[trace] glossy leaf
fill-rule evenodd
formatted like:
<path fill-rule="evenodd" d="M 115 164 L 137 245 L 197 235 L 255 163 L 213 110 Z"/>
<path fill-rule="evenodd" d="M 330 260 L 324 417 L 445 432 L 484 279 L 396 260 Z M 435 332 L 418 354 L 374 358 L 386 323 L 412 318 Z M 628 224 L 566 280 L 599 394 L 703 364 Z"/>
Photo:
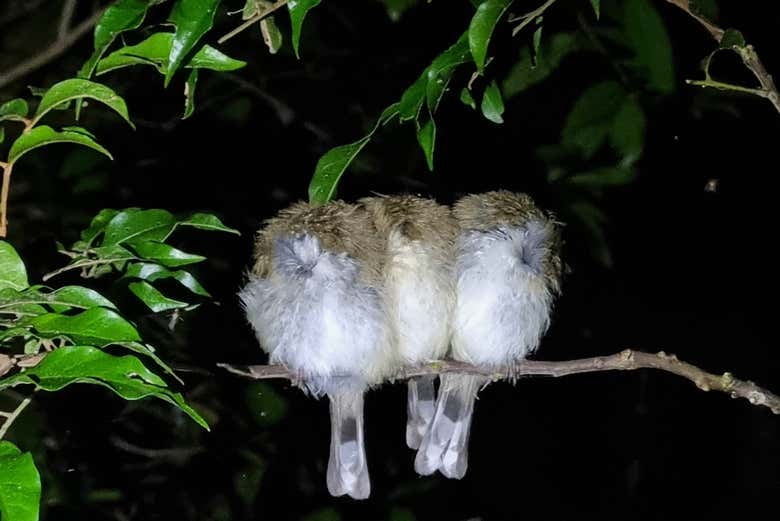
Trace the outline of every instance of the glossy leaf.
<path fill-rule="evenodd" d="M 384 111 L 371 131 L 363 138 L 353 143 L 336 147 L 325 153 L 319 160 L 315 168 L 315 172 L 310 183 L 308 191 L 310 203 L 322 204 L 332 199 L 335 193 L 339 180 L 349 165 L 370 140 L 373 135 L 380 126 L 386 123 L 399 114 L 399 104 L 393 104 Z"/>
<path fill-rule="evenodd" d="M 105 228 L 105 233 L 102 245 L 105 246 L 137 241 L 161 241 L 166 239 L 174 229 L 177 221 L 171 213 L 165 210 L 156 209 L 148 210 L 133 210 L 120 212 L 112 218 Z"/>
<path fill-rule="evenodd" d="M 471 61 L 471 55 L 469 49 L 468 34 L 464 33 L 457 42 L 434 59 L 430 66 L 426 69 L 427 73 L 426 94 L 427 104 L 431 114 L 435 113 L 455 69 L 459 65 Z"/>
<path fill-rule="evenodd" d="M 56 107 L 74 100 L 87 98 L 96 100 L 106 105 L 118 114 L 134 128 L 134 124 L 130 120 L 125 101 L 110 88 L 102 84 L 79 78 L 72 78 L 58 83 L 49 88 L 41 99 L 33 119 L 33 125 L 37 123 L 44 115 Z"/>
<path fill-rule="evenodd" d="M 45 299 L 55 312 L 61 312 L 73 307 L 87 309 L 87 308 L 100 307 L 117 310 L 115 305 L 109 300 L 96 291 L 89 288 L 78 286 L 64 286 L 46 295 Z"/>
<path fill-rule="evenodd" d="M 428 69 L 426 68 L 414 83 L 404 91 L 398 104 L 399 120 L 406 121 L 416 119 L 426 98 Z"/>
<path fill-rule="evenodd" d="M 287 4 L 290 17 L 292 32 L 291 38 L 294 51 L 297 58 L 300 58 L 299 49 L 299 43 L 302 26 L 304 19 L 310 10 L 320 4 L 320 0 L 290 0 Z"/>
<path fill-rule="evenodd" d="M 211 214 L 203 213 L 196 213 L 179 222 L 177 226 L 187 226 L 202 230 L 223 232 L 240 235 L 239 231 L 224 225 L 219 218 Z"/>
<path fill-rule="evenodd" d="M 128 284 L 128 289 L 137 297 L 151 310 L 156 313 L 187 307 L 188 303 L 168 298 L 146 281 L 135 281 Z"/>
<path fill-rule="evenodd" d="M 86 133 L 74 130 L 75 127 L 58 132 L 48 126 L 43 125 L 35 127 L 19 136 L 11 146 L 8 158 L 8 163 L 13 163 L 17 161 L 25 154 L 30 151 L 43 146 L 60 143 L 71 143 L 83 145 L 93 149 L 113 159 L 110 153 L 90 136 Z"/>
<path fill-rule="evenodd" d="M 0 240 L 0 290 L 7 288 L 19 291 L 24 289 L 29 286 L 26 269 L 22 260 L 14 248 L 6 241 Z"/>
<path fill-rule="evenodd" d="M 504 111 L 504 102 L 500 91 L 495 81 L 492 81 L 486 89 L 483 95 L 481 106 L 482 114 L 489 120 L 498 124 L 503 123 L 502 115 Z"/>
<path fill-rule="evenodd" d="M 640 157 L 644 144 L 645 118 L 642 108 L 634 98 L 627 97 L 616 115 L 609 132 L 609 141 L 612 147 L 623 157 L 632 162 Z"/>
<path fill-rule="evenodd" d="M 113 209 L 102 209 L 92 220 L 89 227 L 81 232 L 80 236 L 83 241 L 90 243 L 94 240 L 96 236 L 104 231 L 107 225 L 120 211 Z M 125 210 L 126 213 L 131 210 Z"/>
<path fill-rule="evenodd" d="M 201 426 L 208 430 L 208 425 L 202 417 L 186 403 L 180 394 L 172 392 L 161 378 L 147 368 L 137 357 L 130 355 L 117 357 L 90 346 L 74 346 L 57 349 L 47 354 L 39 364 L 0 381 L 0 389 L 13 387 L 19 385 L 30 384 L 47 391 L 58 391 L 71 384 L 82 383 L 101 385 L 110 389 L 126 400 L 134 400 L 150 397 L 155 397 L 167 401 L 182 410 Z"/>
<path fill-rule="evenodd" d="M 675 79 L 673 66 L 674 62 L 671 43 L 663 21 L 656 9 L 651 5 L 650 0 L 627 0 L 625 8 L 625 27 L 626 35 L 635 54 L 635 64 L 645 76 L 649 87 L 663 93 L 668 93 L 674 91 Z"/>
<path fill-rule="evenodd" d="M 4 521 L 38 521 L 41 493 L 41 480 L 37 469 L 30 453 L 23 453 L 14 445 L 7 441 L 0 441 L 0 518 Z"/>
<path fill-rule="evenodd" d="M 19 120 L 26 117 L 29 110 L 27 102 L 21 98 L 16 98 L 0 104 L 0 121 L 7 120 Z"/>
<path fill-rule="evenodd" d="M 486 60 L 488 47 L 492 34 L 497 23 L 512 3 L 513 0 L 487 0 L 480 4 L 470 23 L 468 32 L 469 46 L 473 57 L 479 71 L 483 72 Z"/>
<path fill-rule="evenodd" d="M 201 262 L 206 258 L 202 256 L 186 253 L 171 246 L 160 242 L 146 241 L 141 242 L 134 242 L 132 246 L 140 258 L 147 260 L 156 262 L 167 267 L 176 267 Z"/>
<path fill-rule="evenodd" d="M 0 126 L 0 143 L 1 145 L 4 141 L 5 135 L 5 131 L 4 127 Z"/>
<path fill-rule="evenodd" d="M 102 346 L 117 342 L 123 342 L 140 341 L 141 339 L 136 329 L 126 320 L 112 310 L 104 308 L 91 308 L 73 316 L 51 313 L 31 318 L 29 322 L 37 332 L 44 336 L 51 337 L 64 335 L 70 338 L 75 342 Z"/>
<path fill-rule="evenodd" d="M 134 65 L 150 65 L 155 67 L 164 75 L 168 69 L 168 60 L 174 41 L 174 34 L 169 32 L 160 32 L 151 35 L 136 45 L 123 47 L 103 58 L 97 65 L 97 74 L 99 75 L 116 69 Z M 243 61 L 233 59 L 214 48 L 208 45 L 204 45 L 190 58 L 183 64 L 183 68 L 206 69 L 218 71 L 230 71 L 238 69 L 246 65 Z"/>
<path fill-rule="evenodd" d="M 568 116 L 562 134 L 562 144 L 567 145 L 576 145 L 582 150 L 586 158 L 592 156 L 604 142 L 612 125 L 613 120 L 622 105 L 625 95 L 623 88 L 616 82 L 608 81 L 593 85 L 584 92 L 576 102 Z"/>
<path fill-rule="evenodd" d="M 460 97 L 461 102 L 473 109 L 476 109 L 476 104 L 474 99 L 470 91 L 465 87 L 461 90 Z"/>
<path fill-rule="evenodd" d="M 191 291 L 196 294 L 205 297 L 211 296 L 193 275 L 186 271 L 180 270 L 169 270 L 159 264 L 140 262 L 134 263 L 126 270 L 125 277 L 132 278 L 137 278 L 152 282 L 163 279 L 172 278 Z"/>
<path fill-rule="evenodd" d="M 435 122 L 431 116 L 423 124 L 418 126 L 416 134 L 418 142 L 425 156 L 427 165 L 429 170 L 433 172 L 433 157 L 435 144 L 436 130 Z"/>
<path fill-rule="evenodd" d="M 174 6 L 169 19 L 176 27 L 173 41 L 167 61 L 167 67 L 165 73 L 165 86 L 168 85 L 173 75 L 204 34 L 212 27 L 215 14 L 221 0 L 178 0 Z"/>

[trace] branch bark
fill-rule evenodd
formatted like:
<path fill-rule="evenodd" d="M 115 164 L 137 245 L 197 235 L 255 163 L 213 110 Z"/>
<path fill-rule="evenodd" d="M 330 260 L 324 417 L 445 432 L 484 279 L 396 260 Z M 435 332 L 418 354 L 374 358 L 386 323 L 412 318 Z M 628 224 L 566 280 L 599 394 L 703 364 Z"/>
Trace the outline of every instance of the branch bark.
<path fill-rule="evenodd" d="M 772 77 L 764 66 L 752 45 L 744 46 L 734 46 L 733 50 L 739 55 L 744 65 L 753 73 L 760 85 L 760 89 L 731 89 L 751 93 L 768 99 L 780 114 L 780 95 Z M 699 22 L 709 33 L 719 45 L 726 31 L 691 9 L 689 0 L 665 0 L 678 7 Z M 692 83 L 705 87 L 709 86 L 723 89 L 725 84 L 717 82 L 711 83 L 698 81 Z"/>
<path fill-rule="evenodd" d="M 495 380 L 528 376 L 539 376 L 558 377 L 575 374 L 619 370 L 655 369 L 671 373 L 690 380 L 700 389 L 704 391 L 714 390 L 730 394 L 731 398 L 744 398 L 754 405 L 767 407 L 775 414 L 780 414 L 780 397 L 750 381 L 739 380 L 727 371 L 721 375 L 711 374 L 691 364 L 679 360 L 676 356 L 661 352 L 653 354 L 629 349 L 612 355 L 564 361 L 545 361 L 525 360 L 504 368 L 487 368 L 450 360 L 435 361 L 407 369 L 393 379 L 405 379 L 410 377 L 446 373 L 457 373 L 483 375 Z M 223 363 L 217 365 L 232 373 L 241 375 L 252 379 L 286 379 L 296 382 L 301 380 L 301 375 L 281 365 L 260 365 L 238 366 Z"/>

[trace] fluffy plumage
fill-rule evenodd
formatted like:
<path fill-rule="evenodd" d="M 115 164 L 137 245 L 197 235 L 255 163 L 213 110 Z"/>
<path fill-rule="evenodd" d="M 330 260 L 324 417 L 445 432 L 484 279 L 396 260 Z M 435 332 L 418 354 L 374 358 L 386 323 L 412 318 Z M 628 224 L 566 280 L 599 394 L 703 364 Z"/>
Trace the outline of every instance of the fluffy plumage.
<path fill-rule="evenodd" d="M 328 394 L 331 406 L 331 447 L 327 475 L 328 490 L 335 496 L 347 494 L 359 500 L 368 497 L 370 489 L 363 435 L 363 394 L 368 386 L 379 383 L 396 369 L 392 340 L 393 330 L 389 327 L 381 276 L 385 246 L 364 206 L 333 202 L 320 207 L 299 203 L 282 211 L 258 232 L 254 265 L 249 282 L 240 294 L 249 320 L 263 349 L 269 353 L 271 362 L 283 364 L 300 374 L 302 385 L 315 395 Z"/>
<path fill-rule="evenodd" d="M 375 227 L 386 244 L 386 258 L 383 271 L 383 284 L 391 326 L 394 330 L 395 350 L 405 365 L 415 365 L 443 357 L 449 346 L 451 331 L 451 316 L 454 304 L 454 253 L 457 225 L 449 209 L 431 200 L 409 195 L 368 198 L 361 200 L 372 216 Z M 406 441 L 410 448 L 417 449 L 433 417 L 435 406 L 435 377 L 411 378 L 408 383 L 408 414 Z"/>
<path fill-rule="evenodd" d="M 461 229 L 458 243 L 456 304 L 454 313 L 451 355 L 454 359 L 488 367 L 499 367 L 522 359 L 536 349 L 549 324 L 552 302 L 560 287 L 561 263 L 559 255 L 558 225 L 552 216 L 539 210 L 527 195 L 501 191 L 463 197 L 454 205 L 453 213 Z M 475 398 L 479 388 L 488 381 L 481 376 L 450 374 L 443 378 L 433 422 L 420 447 L 415 462 L 415 469 L 422 474 L 430 474 L 438 470 L 448 477 L 461 478 L 466 473 L 468 440 Z"/>

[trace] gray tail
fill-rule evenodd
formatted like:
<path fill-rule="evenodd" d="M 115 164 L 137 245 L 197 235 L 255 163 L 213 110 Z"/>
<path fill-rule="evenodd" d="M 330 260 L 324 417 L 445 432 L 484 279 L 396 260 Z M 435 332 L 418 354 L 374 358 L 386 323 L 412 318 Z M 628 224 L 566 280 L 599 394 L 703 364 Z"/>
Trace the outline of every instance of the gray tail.
<path fill-rule="evenodd" d="M 407 445 L 413 449 L 418 449 L 434 415 L 435 411 L 435 402 L 436 398 L 435 389 L 435 376 L 422 376 L 410 378 L 408 382 L 408 396 L 406 438 Z"/>
<path fill-rule="evenodd" d="M 355 499 L 367 499 L 370 494 L 370 484 L 364 443 L 363 426 L 363 391 L 345 390 L 339 390 L 328 395 L 330 400 L 331 430 L 330 454 L 327 472 L 327 484 L 330 494 L 334 496 L 341 496 L 346 494 Z"/>
<path fill-rule="evenodd" d="M 482 376 L 455 374 L 443 374 L 441 378 L 440 389 L 432 424 L 423 438 L 415 460 L 415 470 L 422 475 L 429 475 L 438 470 L 448 478 L 460 479 L 465 475 L 468 464 L 468 442 L 475 399 L 480 388 L 487 380 Z"/>

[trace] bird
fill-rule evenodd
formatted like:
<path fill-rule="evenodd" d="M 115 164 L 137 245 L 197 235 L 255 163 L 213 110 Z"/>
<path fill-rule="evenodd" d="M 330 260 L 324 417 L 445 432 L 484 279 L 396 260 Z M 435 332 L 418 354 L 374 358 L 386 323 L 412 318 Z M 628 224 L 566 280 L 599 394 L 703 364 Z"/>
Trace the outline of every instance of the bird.
<path fill-rule="evenodd" d="M 455 243 L 457 236 L 457 225 L 449 207 L 439 204 L 433 200 L 412 195 L 366 197 L 359 201 L 369 210 L 376 228 L 386 245 L 383 279 L 383 287 L 395 343 L 394 349 L 405 369 L 442 358 L 449 348 L 451 333 L 451 320 L 455 298 Z M 435 375 L 411 377 L 408 382 L 406 444 L 413 449 L 418 448 L 434 414 L 435 408 Z"/>
<path fill-rule="evenodd" d="M 456 302 L 453 316 L 450 358 L 490 370 L 501 370 L 524 358 L 536 350 L 549 325 L 553 300 L 560 292 L 562 265 L 560 255 L 560 225 L 552 214 L 540 210 L 528 195 L 501 190 L 464 196 L 453 205 L 453 214 L 459 226 L 456 267 Z M 415 456 L 415 470 L 421 475 L 430 475 L 438 470 L 448 478 L 461 479 L 467 471 L 469 434 L 477 393 L 490 381 L 487 376 L 461 373 L 446 373 L 441 375 L 439 393 L 433 420 Z"/>
<path fill-rule="evenodd" d="M 364 206 L 337 201 L 320 205 L 300 202 L 282 210 L 258 231 L 255 244 L 255 260 L 246 285 L 239 294 L 248 319 L 262 348 L 269 353 L 269 362 L 283 364 L 298 376 L 302 389 L 316 397 L 328 395 L 330 408 L 331 438 L 326 482 L 332 496 L 348 495 L 356 500 L 368 498 L 371 490 L 363 431 L 364 393 L 387 378 L 398 366 L 394 356 L 392 335 L 381 285 L 385 244 L 374 228 L 370 214 Z"/>

